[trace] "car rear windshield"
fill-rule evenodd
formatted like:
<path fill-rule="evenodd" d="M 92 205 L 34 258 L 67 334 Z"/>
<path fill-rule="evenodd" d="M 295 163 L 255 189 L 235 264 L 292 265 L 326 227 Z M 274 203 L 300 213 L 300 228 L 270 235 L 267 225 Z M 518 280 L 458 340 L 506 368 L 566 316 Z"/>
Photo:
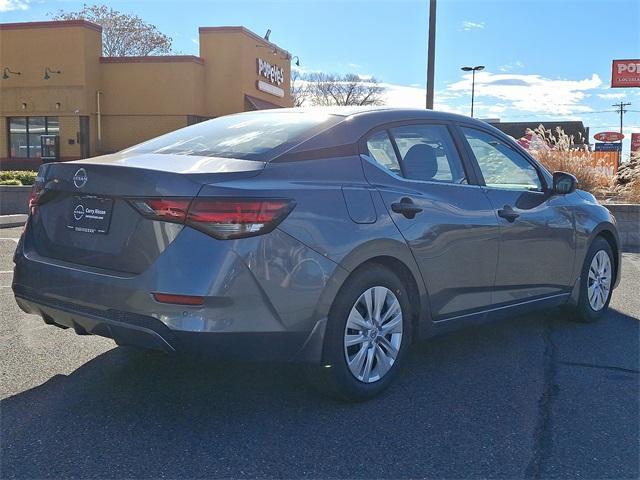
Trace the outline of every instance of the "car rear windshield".
<path fill-rule="evenodd" d="M 266 112 L 262 111 L 225 116 L 199 123 L 164 135 L 127 149 L 122 152 L 128 154 L 152 153 L 234 158 L 250 160 L 269 161 L 280 153 L 321 131 L 339 122 L 341 117 L 318 112 Z"/>

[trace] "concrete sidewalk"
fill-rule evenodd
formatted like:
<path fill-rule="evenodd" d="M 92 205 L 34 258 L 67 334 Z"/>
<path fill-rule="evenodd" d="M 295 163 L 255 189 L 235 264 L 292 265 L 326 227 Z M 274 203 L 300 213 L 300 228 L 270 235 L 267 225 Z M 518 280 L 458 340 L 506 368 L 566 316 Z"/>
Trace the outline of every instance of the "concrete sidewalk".
<path fill-rule="evenodd" d="M 23 225 L 26 221 L 28 216 L 25 214 L 14 214 L 12 215 L 0 215 L 0 229 L 5 228 L 18 227 Z"/>

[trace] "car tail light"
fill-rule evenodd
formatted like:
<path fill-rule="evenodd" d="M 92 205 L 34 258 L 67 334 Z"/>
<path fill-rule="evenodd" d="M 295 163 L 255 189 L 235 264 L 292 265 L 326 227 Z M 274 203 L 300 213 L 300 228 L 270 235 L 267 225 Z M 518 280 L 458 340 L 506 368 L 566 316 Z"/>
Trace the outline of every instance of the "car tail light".
<path fill-rule="evenodd" d="M 295 205 L 292 200 L 283 199 L 225 198 L 203 197 L 192 200 L 164 198 L 138 199 L 131 200 L 131 202 L 141 214 L 149 218 L 189 225 L 219 239 L 227 239 L 254 236 L 270 232 L 285 218 Z"/>
<path fill-rule="evenodd" d="M 190 199 L 170 198 L 152 198 L 148 199 L 139 199 L 131 200 L 131 202 L 143 216 L 154 219 L 174 222 L 179 223 L 184 223 L 191 200 Z"/>
<path fill-rule="evenodd" d="M 28 205 L 30 213 L 34 213 L 35 209 L 39 203 L 40 198 L 44 190 L 44 182 L 40 181 L 35 181 L 32 187 Z"/>
<path fill-rule="evenodd" d="M 193 306 L 200 306 L 204 304 L 204 297 L 200 296 L 180 295 L 175 294 L 157 293 L 152 293 L 153 297 L 157 302 L 164 303 Z"/>

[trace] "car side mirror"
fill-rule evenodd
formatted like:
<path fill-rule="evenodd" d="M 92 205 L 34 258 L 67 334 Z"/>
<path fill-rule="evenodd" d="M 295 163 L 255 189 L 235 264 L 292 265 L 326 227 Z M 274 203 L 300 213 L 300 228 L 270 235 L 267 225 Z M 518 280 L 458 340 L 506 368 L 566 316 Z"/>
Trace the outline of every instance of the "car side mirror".
<path fill-rule="evenodd" d="M 553 193 L 562 195 L 571 193 L 575 191 L 577 187 L 578 182 L 575 176 L 571 174 L 564 172 L 558 171 L 553 173 Z"/>

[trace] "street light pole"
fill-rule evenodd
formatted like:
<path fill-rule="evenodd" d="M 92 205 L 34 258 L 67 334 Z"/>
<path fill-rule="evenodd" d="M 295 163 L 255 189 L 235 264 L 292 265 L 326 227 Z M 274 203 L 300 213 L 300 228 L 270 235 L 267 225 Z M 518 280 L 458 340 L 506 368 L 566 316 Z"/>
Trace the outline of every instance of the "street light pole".
<path fill-rule="evenodd" d="M 472 84 L 471 105 L 471 117 L 475 116 L 474 115 L 474 107 L 475 85 L 475 72 L 483 70 L 485 68 L 482 64 L 478 66 L 470 67 L 469 66 L 461 67 L 461 70 L 466 71 L 466 72 L 471 71 L 472 73 Z"/>
<path fill-rule="evenodd" d="M 428 41 L 427 75 L 426 96 L 426 109 L 433 109 L 434 105 L 434 84 L 435 52 L 436 19 L 436 0 L 430 0 L 429 22 Z"/>

